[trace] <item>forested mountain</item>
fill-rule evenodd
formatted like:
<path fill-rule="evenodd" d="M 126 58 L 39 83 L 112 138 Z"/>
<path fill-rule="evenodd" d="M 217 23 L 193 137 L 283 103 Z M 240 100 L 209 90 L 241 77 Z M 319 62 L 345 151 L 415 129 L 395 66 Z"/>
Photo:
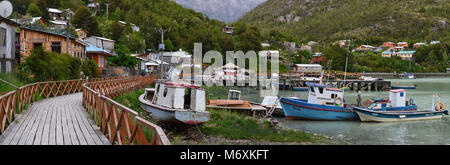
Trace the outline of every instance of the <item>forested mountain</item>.
<path fill-rule="evenodd" d="M 192 53 L 194 42 L 203 43 L 203 51 L 215 50 L 222 51 L 235 50 L 236 47 L 245 50 L 252 49 L 246 45 L 258 45 L 260 36 L 253 36 L 259 40 L 252 40 L 242 39 L 241 35 L 246 36 L 259 35 L 259 30 L 249 26 L 240 26 L 235 30 L 240 32 L 234 36 L 222 33 L 221 28 L 225 26 L 225 23 L 208 17 L 201 13 L 184 7 L 171 0 L 94 0 L 99 4 L 99 8 L 95 16 L 90 16 L 93 11 L 88 10 L 86 5 L 92 1 L 89 0 L 17 0 L 12 1 L 15 11 L 13 15 L 15 18 L 27 15 L 41 16 L 45 17 L 48 16 L 47 8 L 70 9 L 76 13 L 71 20 L 73 28 L 83 28 L 87 30 L 89 35 L 102 36 L 116 40 L 117 48 L 121 50 L 117 52 L 140 53 L 147 49 L 156 49 L 161 41 L 161 34 L 155 30 L 160 28 L 169 29 L 171 30 L 165 34 L 166 51 L 174 51 L 180 49 L 186 50 Z M 131 27 L 132 23 L 139 28 L 139 31 L 133 31 Z M 127 23 L 126 27 L 120 25 L 119 21 L 123 21 Z M 35 9 L 37 5 L 39 9 Z"/>
<path fill-rule="evenodd" d="M 277 31 L 283 33 L 288 36 L 293 40 L 304 42 L 310 40 L 321 41 L 333 41 L 339 39 L 349 38 L 349 34 L 354 39 L 360 42 L 369 44 L 374 43 L 379 44 L 384 41 L 424 41 L 437 40 L 449 42 L 450 38 L 449 26 L 450 16 L 450 1 L 446 0 L 268 0 L 257 7 L 242 17 L 239 21 L 246 22 L 258 26 L 265 35 L 272 31 Z"/>
<path fill-rule="evenodd" d="M 237 21 L 243 15 L 265 1 L 267 0 L 173 0 L 185 7 L 193 9 L 206 15 L 211 18 L 220 20 L 228 23 Z"/>

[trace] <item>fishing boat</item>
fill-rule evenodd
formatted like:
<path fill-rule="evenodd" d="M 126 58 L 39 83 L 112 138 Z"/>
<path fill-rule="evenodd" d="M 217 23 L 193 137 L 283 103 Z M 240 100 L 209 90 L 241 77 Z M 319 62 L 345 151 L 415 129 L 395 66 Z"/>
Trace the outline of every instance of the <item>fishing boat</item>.
<path fill-rule="evenodd" d="M 353 109 L 358 115 L 361 121 L 366 122 L 394 122 L 403 121 L 424 120 L 439 119 L 443 117 L 444 114 L 448 116 L 448 110 L 445 110 L 445 105 L 441 102 L 439 100 L 435 107 L 430 110 L 414 110 L 410 111 L 402 110 L 392 111 L 394 110 L 382 111 L 376 110 L 376 108 L 370 107 L 367 108 L 363 107 L 353 107 Z M 392 103 L 393 107 L 402 107 L 406 103 L 404 98 L 407 97 L 403 93 L 405 92 L 404 88 L 399 90 L 394 90 L 390 96 L 393 97 Z M 409 101 L 410 105 L 408 106 L 414 106 L 413 101 Z M 438 97 L 436 93 L 433 97 L 433 101 L 432 106 L 434 103 L 434 97 Z"/>
<path fill-rule="evenodd" d="M 343 90 L 335 89 L 324 85 L 309 83 L 306 84 L 310 87 L 309 91 L 308 100 L 305 100 L 293 98 L 281 98 L 280 101 L 285 115 L 287 119 L 296 119 L 319 120 L 357 120 L 359 117 L 353 109 L 354 105 L 346 105 L 343 99 L 344 94 Z M 389 94 L 389 99 L 378 99 L 372 100 L 363 107 L 375 111 L 416 111 L 418 106 L 414 104 L 414 99 L 406 100 L 406 90 L 391 90 Z"/>
<path fill-rule="evenodd" d="M 307 91 L 310 89 L 307 87 L 293 87 L 292 90 L 295 91 Z"/>
<path fill-rule="evenodd" d="M 344 103 L 343 97 L 344 95 L 344 91 L 319 84 L 311 83 L 305 83 L 309 88 L 308 100 L 281 97 L 280 102 L 284 112 L 286 119 L 295 119 L 318 120 L 357 120 L 358 116 L 354 112 L 351 107 Z"/>
<path fill-rule="evenodd" d="M 405 71 L 402 77 L 399 78 L 402 79 L 416 79 L 415 75 L 411 74 L 408 75 Z"/>
<path fill-rule="evenodd" d="M 265 113 L 269 110 L 260 105 L 246 100 L 241 100 L 241 92 L 237 90 L 229 90 L 228 95 L 228 99 L 218 100 L 208 100 L 208 105 L 206 105 L 207 108 L 218 109 L 223 109 L 241 112 L 251 114 L 254 116 L 258 113 Z"/>
<path fill-rule="evenodd" d="M 199 86 L 191 84 L 179 82 L 174 82 L 163 80 L 157 80 L 155 88 L 147 88 L 144 93 L 139 98 L 141 104 L 141 108 L 146 111 L 151 113 L 151 117 L 158 120 L 169 123 L 183 123 L 189 125 L 198 125 L 204 123 L 210 119 L 210 113 L 205 110 L 205 90 Z"/>
<path fill-rule="evenodd" d="M 412 85 L 414 86 L 391 86 L 391 89 L 416 89 L 417 85 Z"/>
<path fill-rule="evenodd" d="M 354 111 L 355 110 L 359 117 L 361 121 L 366 122 L 394 122 L 405 121 L 424 120 L 441 119 L 444 115 L 448 115 L 448 110 L 442 110 L 438 111 L 434 110 L 430 110 L 410 111 L 377 111 L 359 107 L 353 107 Z"/>
<path fill-rule="evenodd" d="M 416 104 L 414 103 L 414 99 L 411 99 L 411 97 L 408 101 L 406 98 L 406 90 L 402 89 L 398 89 L 400 90 L 390 90 L 389 93 L 389 98 L 387 99 L 378 99 L 372 100 L 371 104 L 367 106 L 363 106 L 363 107 L 369 109 L 367 110 L 382 111 L 415 111 L 418 109 Z"/>

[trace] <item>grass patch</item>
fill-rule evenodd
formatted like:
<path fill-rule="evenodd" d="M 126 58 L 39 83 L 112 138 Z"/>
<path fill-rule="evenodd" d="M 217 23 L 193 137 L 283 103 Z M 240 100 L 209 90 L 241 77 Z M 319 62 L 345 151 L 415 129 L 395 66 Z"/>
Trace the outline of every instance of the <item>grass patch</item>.
<path fill-rule="evenodd" d="M 126 94 L 114 98 L 115 101 L 131 109 L 141 114 L 143 111 L 140 106 L 141 104 L 139 100 L 139 96 L 145 93 L 145 90 L 141 89 L 143 90 L 138 90 L 126 93 Z"/>
<path fill-rule="evenodd" d="M 0 79 L 2 79 L 18 87 L 19 87 L 23 86 L 27 84 L 27 82 L 21 80 L 17 74 L 18 73 L 0 73 Z M 15 88 L 1 81 L 0 82 L 0 93 L 7 92 L 14 90 L 15 90 Z"/>
<path fill-rule="evenodd" d="M 327 139 L 323 136 L 299 131 L 291 130 L 277 130 L 271 127 L 268 121 L 260 122 L 254 118 L 244 115 L 239 114 L 235 112 L 231 112 L 224 110 L 216 110 L 208 109 L 209 112 L 211 112 L 211 120 L 200 127 L 201 131 L 206 134 L 211 135 L 217 135 L 234 140 L 243 139 L 259 141 L 284 142 L 296 142 L 327 143 L 326 141 Z"/>

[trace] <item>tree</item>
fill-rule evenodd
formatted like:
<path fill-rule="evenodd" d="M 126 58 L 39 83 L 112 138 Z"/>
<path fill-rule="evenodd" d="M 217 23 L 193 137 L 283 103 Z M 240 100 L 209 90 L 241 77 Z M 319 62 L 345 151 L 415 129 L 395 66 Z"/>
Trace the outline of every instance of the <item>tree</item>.
<path fill-rule="evenodd" d="M 90 78 L 95 78 L 99 76 L 99 73 L 97 64 L 91 59 L 87 60 L 86 60 L 82 62 L 82 67 L 81 69 L 85 76 L 88 76 Z"/>
<path fill-rule="evenodd" d="M 99 24 L 97 18 L 91 14 L 90 10 L 85 6 L 83 6 L 76 10 L 75 14 L 72 19 L 71 21 L 74 26 L 78 28 L 84 29 L 91 35 L 98 35 L 100 31 L 99 26 Z"/>
<path fill-rule="evenodd" d="M 34 17 L 42 17 L 43 13 L 42 12 L 39 8 L 35 3 L 30 3 L 28 6 L 27 11 L 25 11 L 29 14 Z"/>
<path fill-rule="evenodd" d="M 165 46 L 165 50 L 168 51 L 174 51 L 175 48 L 170 39 L 166 39 L 164 42 Z"/>
<path fill-rule="evenodd" d="M 42 19 L 47 22 L 48 22 L 50 18 L 48 10 L 47 1 L 45 0 L 39 0 L 38 2 L 37 0 L 37 5 L 42 13 Z"/>
<path fill-rule="evenodd" d="M 110 28 L 109 30 L 111 34 L 110 35 L 111 39 L 118 41 L 122 36 L 124 32 L 124 28 L 119 22 L 115 21 L 111 24 L 110 23 Z"/>

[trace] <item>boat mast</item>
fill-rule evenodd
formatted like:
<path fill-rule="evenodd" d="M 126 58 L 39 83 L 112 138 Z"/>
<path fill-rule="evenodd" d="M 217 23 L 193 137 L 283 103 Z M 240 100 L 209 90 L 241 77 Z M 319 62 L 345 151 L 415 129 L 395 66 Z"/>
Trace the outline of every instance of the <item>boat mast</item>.
<path fill-rule="evenodd" d="M 349 43 L 347 47 L 346 60 L 345 66 L 344 77 L 344 81 L 343 85 L 344 83 L 344 89 L 345 87 L 346 76 L 348 61 L 348 55 L 350 47 L 351 40 L 352 26 L 351 24 L 351 29 L 349 37 Z M 343 90 L 344 92 L 345 94 L 345 90 Z"/>

